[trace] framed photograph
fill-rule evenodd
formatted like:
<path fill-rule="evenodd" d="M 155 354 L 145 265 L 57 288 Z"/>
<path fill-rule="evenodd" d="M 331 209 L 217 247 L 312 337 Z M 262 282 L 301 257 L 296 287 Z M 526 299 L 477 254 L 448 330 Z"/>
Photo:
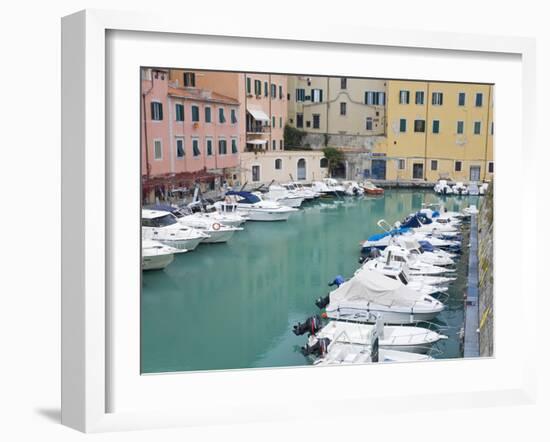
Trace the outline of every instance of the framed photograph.
<path fill-rule="evenodd" d="M 531 110 L 523 104 L 534 98 L 534 44 L 530 39 L 337 28 L 327 34 L 308 26 L 270 31 L 258 28 L 241 32 L 202 20 L 184 26 L 171 17 L 86 10 L 63 19 L 63 42 L 62 423 L 85 432 L 301 418 L 318 414 L 337 401 L 336 415 L 360 415 L 401 410 L 533 402 L 535 380 L 532 353 L 536 326 L 527 306 L 536 304 L 536 291 L 526 265 L 536 245 L 523 240 L 537 189 L 525 190 L 521 179 L 534 157 Z M 506 234 L 512 227 L 517 236 L 513 245 Z M 515 260 L 502 259 L 513 249 Z"/>

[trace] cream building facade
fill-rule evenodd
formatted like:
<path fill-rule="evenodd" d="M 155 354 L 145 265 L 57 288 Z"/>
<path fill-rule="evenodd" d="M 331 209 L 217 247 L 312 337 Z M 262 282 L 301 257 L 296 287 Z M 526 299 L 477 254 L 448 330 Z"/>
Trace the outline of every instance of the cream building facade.
<path fill-rule="evenodd" d="M 328 146 L 352 148 L 371 148 L 377 137 L 383 136 L 385 132 L 386 80 L 339 77 L 299 76 L 288 76 L 288 122 L 290 126 L 305 131 L 307 135 L 305 140 L 311 147 L 319 149 Z"/>
<path fill-rule="evenodd" d="M 291 181 L 299 181 L 310 182 L 316 180 L 321 180 L 327 176 L 327 163 L 322 152 L 317 150 L 287 151 L 271 151 L 252 153 L 241 155 L 241 184 L 248 183 L 248 185 L 253 185 L 268 184 L 273 181 L 280 183 Z"/>

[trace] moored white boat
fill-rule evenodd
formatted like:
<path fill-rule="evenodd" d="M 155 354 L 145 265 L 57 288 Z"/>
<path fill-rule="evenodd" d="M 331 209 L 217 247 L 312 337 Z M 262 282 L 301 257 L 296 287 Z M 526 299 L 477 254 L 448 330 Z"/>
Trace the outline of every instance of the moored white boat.
<path fill-rule="evenodd" d="M 359 322 L 372 322 L 372 314 L 380 314 L 383 321 L 389 324 L 405 324 L 432 320 L 444 309 L 444 305 L 429 295 L 423 295 L 416 291 L 409 289 L 400 281 L 392 279 L 374 270 L 366 269 L 342 284 L 325 298 L 319 298 L 316 303 L 319 308 L 324 307 L 328 318 L 339 320 L 347 320 Z"/>
<path fill-rule="evenodd" d="M 304 196 L 298 194 L 293 191 L 288 190 L 282 186 L 272 184 L 269 186 L 268 191 L 259 195 L 256 192 L 255 194 L 265 201 L 275 201 L 284 206 L 296 208 L 300 207 L 304 200 Z"/>
<path fill-rule="evenodd" d="M 314 316 L 295 326 L 293 331 L 297 335 L 309 334 L 307 345 L 311 347 L 315 345 L 319 339 L 328 338 L 332 342 L 339 342 L 366 345 L 370 343 L 375 327 L 378 333 L 380 348 L 424 354 L 429 352 L 434 344 L 448 337 L 426 328 L 411 326 L 397 326 L 385 325 L 380 321 L 370 324 L 339 321 L 330 321 L 324 325 L 318 316 Z"/>
<path fill-rule="evenodd" d="M 178 249 L 194 250 L 198 244 L 210 236 L 196 229 L 181 225 L 176 217 L 170 212 L 142 209 L 142 239 L 152 239 Z"/>
<path fill-rule="evenodd" d="M 291 214 L 297 212 L 297 209 L 283 206 L 274 201 L 265 201 L 253 193 L 242 191 L 231 191 L 226 193 L 226 196 L 233 198 L 238 208 L 238 210 L 247 213 L 249 221 L 287 221 Z"/>
<path fill-rule="evenodd" d="M 340 197 L 346 195 L 346 190 L 343 186 L 338 184 L 337 180 L 330 178 L 326 178 L 321 181 L 312 181 L 312 188 L 315 192 L 319 192 L 322 196 L 329 197 Z"/>
<path fill-rule="evenodd" d="M 157 241 L 144 239 L 142 242 L 142 270 L 162 270 L 174 261 L 174 254 L 187 252 L 187 250 L 178 249 L 168 246 Z"/>

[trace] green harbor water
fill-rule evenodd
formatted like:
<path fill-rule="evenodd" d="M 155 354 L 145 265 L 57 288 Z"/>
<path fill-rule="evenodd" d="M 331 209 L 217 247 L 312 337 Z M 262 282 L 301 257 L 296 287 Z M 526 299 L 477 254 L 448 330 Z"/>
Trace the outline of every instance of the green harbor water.
<path fill-rule="evenodd" d="M 228 243 L 200 245 L 195 251 L 177 256 L 172 264 L 162 271 L 143 272 L 141 302 L 141 373 L 273 367 L 307 365 L 308 361 L 299 352 L 299 347 L 305 343 L 307 336 L 295 336 L 291 330 L 295 323 L 320 312 L 314 304 L 315 299 L 329 291 L 328 284 L 337 274 L 349 278 L 358 267 L 359 242 L 380 231 L 376 223 L 381 217 L 392 223 L 421 208 L 422 203 L 440 201 L 432 191 L 387 190 L 384 197 L 348 198 L 307 203 L 286 222 L 246 222 L 243 231 L 236 233 Z M 463 295 L 466 287 L 467 249 L 468 238 L 465 234 L 463 256 L 457 265 L 459 278 L 450 286 L 447 309 L 438 316 L 441 331 L 450 338 L 437 346 L 436 358 L 461 358 L 458 332 L 463 323 Z M 444 202 L 448 210 L 454 211 L 479 202 L 480 197 L 447 197 Z"/>

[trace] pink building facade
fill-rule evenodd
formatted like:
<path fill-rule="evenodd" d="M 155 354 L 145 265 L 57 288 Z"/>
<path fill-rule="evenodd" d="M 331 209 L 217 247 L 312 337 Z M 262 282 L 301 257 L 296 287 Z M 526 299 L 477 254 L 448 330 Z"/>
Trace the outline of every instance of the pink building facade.
<path fill-rule="evenodd" d="M 183 174 L 196 174 L 209 172 L 224 174 L 239 165 L 239 153 L 242 149 L 239 135 L 240 125 L 245 123 L 240 121 L 240 105 L 238 100 L 208 90 L 196 88 L 193 80 L 192 85 L 173 84 L 169 79 L 169 71 L 160 69 L 143 69 L 142 76 L 141 130 L 142 175 L 148 178 L 166 177 Z"/>

